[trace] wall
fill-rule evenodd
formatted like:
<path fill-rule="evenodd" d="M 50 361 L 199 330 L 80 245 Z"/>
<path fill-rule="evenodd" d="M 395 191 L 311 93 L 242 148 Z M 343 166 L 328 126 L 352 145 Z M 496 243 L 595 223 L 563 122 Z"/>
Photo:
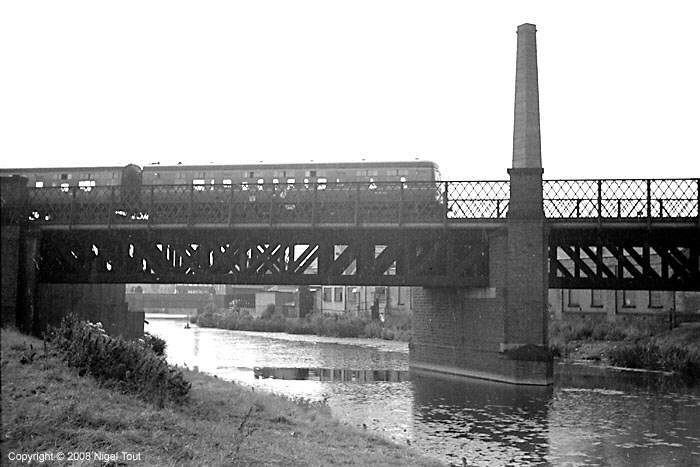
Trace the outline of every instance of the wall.
<path fill-rule="evenodd" d="M 549 294 L 550 311 L 554 319 L 583 319 L 588 318 L 612 321 L 642 322 L 667 326 L 672 319 L 676 322 L 700 320 L 700 292 L 647 291 L 635 290 L 631 291 L 613 290 L 600 290 L 594 291 L 587 289 L 574 290 L 562 289 L 550 289 Z"/>
<path fill-rule="evenodd" d="M 2 308 L 1 323 L 3 327 L 6 326 L 14 327 L 18 325 L 16 312 L 18 295 L 18 282 L 20 227 L 16 225 L 2 225 L 1 236 L 1 248 L 0 253 L 2 258 L 1 265 L 1 289 L 2 297 L 1 304 Z"/>
<path fill-rule="evenodd" d="M 62 318 L 69 313 L 74 313 L 80 318 L 95 322 L 101 322 L 107 332 L 111 335 L 119 335 L 126 338 L 143 337 L 144 316 L 143 312 L 135 311 L 130 311 L 125 299 L 125 286 L 121 284 L 58 284 L 38 283 L 35 302 L 36 312 L 36 326 L 39 332 L 46 330 L 48 326 L 58 326 Z"/>

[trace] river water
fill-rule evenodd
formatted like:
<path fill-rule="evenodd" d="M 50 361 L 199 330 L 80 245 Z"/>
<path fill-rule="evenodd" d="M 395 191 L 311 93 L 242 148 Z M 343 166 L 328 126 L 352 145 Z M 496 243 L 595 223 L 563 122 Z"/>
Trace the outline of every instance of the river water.
<path fill-rule="evenodd" d="M 168 362 L 194 368 L 236 382 L 296 399 L 325 402 L 336 417 L 350 425 L 369 430 L 395 442 L 408 444 L 441 461 L 458 465 L 620 465 L 681 466 L 700 465 L 700 387 L 691 388 L 673 379 L 640 375 L 611 378 L 576 376 L 567 371 L 556 378 L 554 386 L 547 388 L 515 386 L 478 380 L 437 376 L 409 371 L 407 343 L 371 339 L 352 339 L 236 331 L 193 327 L 184 329 L 184 319 L 155 319 L 151 317 L 145 330 L 166 339 Z"/>

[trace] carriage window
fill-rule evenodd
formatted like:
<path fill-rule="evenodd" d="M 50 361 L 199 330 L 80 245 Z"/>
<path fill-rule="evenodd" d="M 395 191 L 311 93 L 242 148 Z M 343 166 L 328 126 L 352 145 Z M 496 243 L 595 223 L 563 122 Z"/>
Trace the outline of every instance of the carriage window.
<path fill-rule="evenodd" d="M 405 176 L 401 176 L 400 179 L 401 184 L 402 188 L 407 188 L 407 184 L 406 182 L 407 180 Z"/>
<path fill-rule="evenodd" d="M 308 178 L 304 178 L 304 184 L 305 188 L 308 188 L 309 186 L 309 180 Z"/>
<path fill-rule="evenodd" d="M 222 182 L 224 186 L 230 187 L 232 184 L 232 180 L 230 179 L 224 179 Z"/>
<path fill-rule="evenodd" d="M 242 181 L 241 186 L 242 191 L 247 191 L 249 189 L 248 184 L 248 182 L 243 182 Z"/>
<path fill-rule="evenodd" d="M 91 191 L 94 186 L 95 188 L 96 182 L 93 180 L 80 180 L 78 184 L 80 190 L 87 192 Z"/>
<path fill-rule="evenodd" d="M 294 188 L 295 180 L 294 178 L 288 178 L 287 181 L 288 189 L 292 189 Z"/>
<path fill-rule="evenodd" d="M 257 180 L 258 188 L 258 190 L 262 191 L 264 187 L 264 179 L 261 178 Z"/>
<path fill-rule="evenodd" d="M 205 182 L 203 179 L 193 179 L 192 183 L 195 191 L 203 191 Z"/>
<path fill-rule="evenodd" d="M 374 179 L 372 178 L 370 178 L 368 188 L 371 190 L 375 190 L 377 187 L 376 183 L 374 183 Z"/>
<path fill-rule="evenodd" d="M 44 186 L 44 182 L 42 181 L 36 181 L 35 183 L 35 187 L 38 188 L 43 188 Z"/>
<path fill-rule="evenodd" d="M 317 181 L 318 183 L 318 189 L 321 190 L 325 190 L 326 188 L 327 179 L 322 177 L 320 179 L 319 177 Z"/>
<path fill-rule="evenodd" d="M 279 178 L 273 178 L 272 182 L 276 185 L 279 184 Z"/>
<path fill-rule="evenodd" d="M 66 193 L 69 192 L 69 184 L 67 183 L 61 183 L 61 191 Z"/>

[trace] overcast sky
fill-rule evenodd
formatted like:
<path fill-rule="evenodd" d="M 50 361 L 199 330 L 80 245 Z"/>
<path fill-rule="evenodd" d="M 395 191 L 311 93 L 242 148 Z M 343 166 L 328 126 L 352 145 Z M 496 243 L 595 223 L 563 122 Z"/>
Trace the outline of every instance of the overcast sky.
<path fill-rule="evenodd" d="M 455 1 L 191 1 L 125 1 L 99 2 L 91 1 L 5 1 L 0 4 L 0 164 L 4 167 L 186 163 L 284 162 L 428 159 L 439 164 L 444 179 L 502 179 L 511 164 L 516 36 L 517 24 L 534 22 L 538 29 L 542 155 L 545 177 L 700 177 L 700 8 L 691 1 L 479 2 Z"/>

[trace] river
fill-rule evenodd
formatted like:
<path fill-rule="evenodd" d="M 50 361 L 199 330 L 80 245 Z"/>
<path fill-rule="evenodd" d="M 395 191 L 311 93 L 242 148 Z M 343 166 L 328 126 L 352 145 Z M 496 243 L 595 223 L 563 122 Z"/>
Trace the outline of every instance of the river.
<path fill-rule="evenodd" d="M 673 379 L 642 375 L 611 378 L 572 376 L 565 370 L 549 388 L 515 386 L 472 379 L 442 377 L 409 371 L 407 343 L 369 339 L 354 339 L 221 330 L 196 327 L 184 329 L 185 319 L 162 319 L 150 317 L 146 330 L 165 339 L 167 343 L 167 359 L 171 363 L 198 369 L 225 379 L 292 398 L 326 403 L 336 418 L 360 429 L 370 430 L 388 439 L 415 447 L 428 455 L 446 463 L 474 465 L 630 465 L 677 466 L 700 465 L 700 386 L 691 388 Z"/>

